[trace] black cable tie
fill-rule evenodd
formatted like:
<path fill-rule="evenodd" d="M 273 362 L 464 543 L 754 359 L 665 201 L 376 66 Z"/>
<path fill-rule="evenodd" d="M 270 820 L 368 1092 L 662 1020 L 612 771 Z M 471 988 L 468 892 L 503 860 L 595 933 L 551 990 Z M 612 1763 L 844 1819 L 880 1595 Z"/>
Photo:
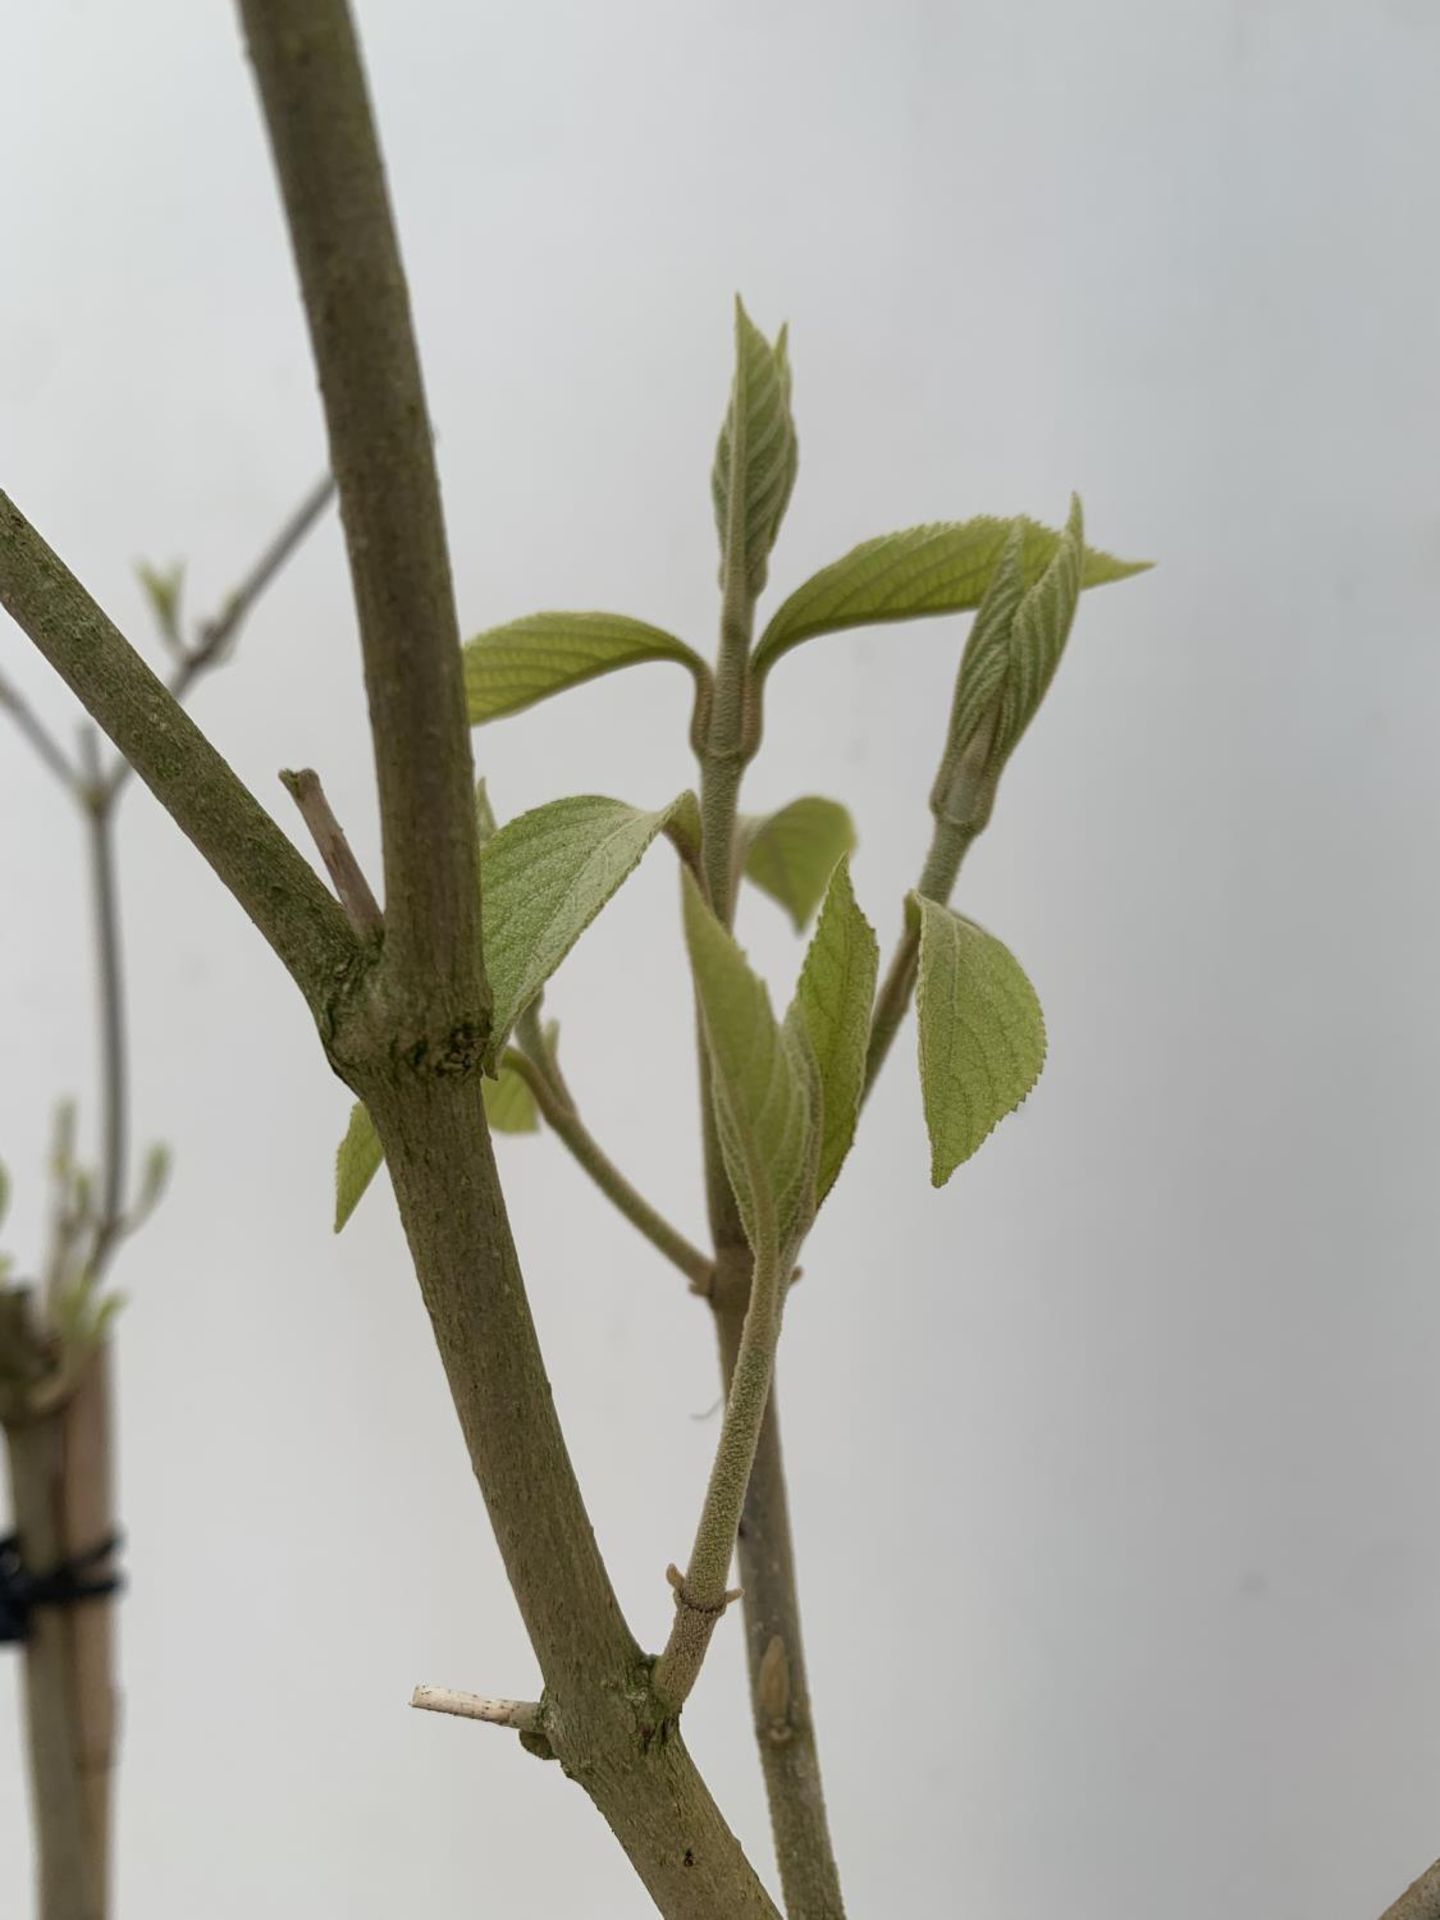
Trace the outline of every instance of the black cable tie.
<path fill-rule="evenodd" d="M 45 1607 L 68 1607 L 112 1596 L 121 1590 L 124 1581 L 117 1573 L 95 1578 L 88 1577 L 120 1550 L 123 1536 L 116 1530 L 97 1545 L 42 1574 L 33 1573 L 24 1563 L 17 1534 L 0 1537 L 0 1645 L 25 1643 L 31 1633 L 35 1609 Z"/>

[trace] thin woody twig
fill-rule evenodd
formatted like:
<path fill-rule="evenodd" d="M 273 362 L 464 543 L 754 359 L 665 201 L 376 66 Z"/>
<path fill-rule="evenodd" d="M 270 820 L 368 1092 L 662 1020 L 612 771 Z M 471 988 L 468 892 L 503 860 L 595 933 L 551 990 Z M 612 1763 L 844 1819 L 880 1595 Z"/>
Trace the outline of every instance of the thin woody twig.
<path fill-rule="evenodd" d="M 355 941 L 342 913 L 306 862 L 129 643 L 4 493 L 0 491 L 0 601 L 155 793 L 277 952 L 313 1006 L 327 1004 L 356 961 Z"/>
<path fill-rule="evenodd" d="M 90 1263 L 89 1281 L 96 1283 L 123 1228 L 128 1147 L 128 1059 L 121 942 L 115 866 L 113 796 L 107 796 L 101 779 L 98 737 L 89 726 L 81 734 L 81 764 L 86 784 L 88 837 L 90 845 L 98 981 L 100 992 L 102 1145 L 99 1211 Z"/>
<path fill-rule="evenodd" d="M 170 682 L 172 694 L 181 699 L 196 675 L 222 658 L 245 620 L 336 495 L 334 478 L 327 473 L 311 490 L 224 603 L 219 613 L 201 626 L 196 647 L 178 666 Z"/>
<path fill-rule="evenodd" d="M 279 777 L 297 807 L 310 832 L 352 926 L 362 938 L 370 939 L 383 932 L 383 915 L 368 882 L 329 803 L 317 773 L 312 768 L 297 771 L 283 770 Z"/>
<path fill-rule="evenodd" d="M 539 1731 L 540 1726 L 540 1708 L 538 1703 L 488 1697 L 434 1686 L 419 1685 L 413 1691 L 410 1703 L 413 1708 L 456 1716 L 523 1732 Z"/>
<path fill-rule="evenodd" d="M 16 726 L 29 742 L 47 769 L 73 794 L 78 793 L 80 782 L 77 772 L 49 731 L 15 688 L 0 675 L 0 706 L 9 712 Z"/>
<path fill-rule="evenodd" d="M 695 1292 L 707 1293 L 714 1273 L 713 1262 L 650 1204 L 607 1155 L 581 1119 L 572 1102 L 563 1095 L 539 1060 L 519 1048 L 510 1048 L 503 1060 L 528 1086 L 543 1117 L 582 1168 L 631 1224 L 686 1276 Z"/>
<path fill-rule="evenodd" d="M 246 618 L 306 537 L 335 495 L 335 480 L 328 474 L 314 486 L 235 589 L 229 594 L 218 614 L 200 626 L 196 643 L 182 658 L 167 679 L 168 689 L 178 702 L 184 700 L 196 679 L 211 667 L 222 663 Z M 111 803 L 127 781 L 132 770 L 127 760 L 119 759 L 102 782 L 105 801 Z"/>

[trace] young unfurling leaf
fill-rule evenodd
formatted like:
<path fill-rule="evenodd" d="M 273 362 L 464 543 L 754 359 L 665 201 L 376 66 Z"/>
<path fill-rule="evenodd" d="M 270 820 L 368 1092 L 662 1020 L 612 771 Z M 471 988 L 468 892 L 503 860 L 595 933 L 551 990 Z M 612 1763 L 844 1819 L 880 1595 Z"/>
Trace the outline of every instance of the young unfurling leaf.
<path fill-rule="evenodd" d="M 1072 627 L 1082 585 L 1084 560 L 1083 521 L 1080 500 L 1075 496 L 1066 528 L 1039 578 L 1026 587 L 1023 568 L 1023 528 L 1013 527 L 974 622 L 959 668 L 944 756 L 930 797 L 935 817 L 975 833 L 987 825 L 1001 773 L 1048 691 Z"/>
<path fill-rule="evenodd" d="M 782 1260 L 792 1257 L 814 1215 L 819 1144 L 816 1065 L 803 1026 L 776 1022 L 767 990 L 728 931 L 716 920 L 688 869 L 683 876 L 685 930 L 711 1068 L 711 1084 L 722 1151 L 750 1246 L 758 1253 Z"/>
<path fill-rule="evenodd" d="M 782 327 L 773 347 L 751 321 L 737 297 L 735 316 L 735 368 L 730 399 L 718 443 L 712 473 L 712 495 L 722 557 L 720 579 L 723 589 L 732 575 L 742 581 L 752 602 L 765 587 L 769 558 L 796 479 L 798 446 L 791 409 L 791 377 L 786 330 Z"/>
<path fill-rule="evenodd" d="M 838 863 L 856 847 L 854 826 L 846 807 L 820 796 L 804 796 L 769 816 L 742 821 L 743 870 L 746 878 L 777 901 L 790 915 L 797 932 L 803 932 L 819 905 Z"/>
<path fill-rule="evenodd" d="M 1001 1119 L 1017 1108 L 1039 1078 L 1046 1046 L 1042 1011 L 1033 987 L 1010 951 L 984 929 L 934 901 L 912 893 L 906 910 L 919 920 L 919 952 L 917 1000 L 920 1073 L 925 1114 L 932 1150 L 932 1181 L 938 1188 L 974 1153 Z"/>
<path fill-rule="evenodd" d="M 878 960 L 876 935 L 857 905 L 846 859 L 833 868 L 824 907 L 809 946 L 786 1022 L 788 1027 L 803 1026 L 817 1067 L 821 1102 L 817 1190 L 817 1207 L 832 1186 L 851 1145 L 860 1108 Z"/>
<path fill-rule="evenodd" d="M 181 607 L 185 570 L 183 563 L 177 563 L 166 569 L 161 569 L 141 561 L 136 568 L 137 577 L 148 599 L 161 636 L 172 650 L 183 651 L 184 641 L 181 625 Z"/>
<path fill-rule="evenodd" d="M 753 665 L 763 675 L 784 653 L 811 637 L 855 627 L 972 610 L 980 604 L 1014 525 L 1022 527 L 1021 570 L 1027 586 L 1037 581 L 1053 557 L 1063 535 L 1022 516 L 1012 519 L 984 516 L 965 521 L 923 525 L 867 541 L 812 577 L 787 598 L 771 618 L 754 652 Z M 1128 562 L 1096 549 L 1085 549 L 1081 586 L 1090 587 L 1128 578 L 1147 569 L 1148 562 Z"/>
<path fill-rule="evenodd" d="M 463 646 L 464 672 L 469 721 L 475 726 L 520 711 L 549 696 L 630 665 L 653 661 L 674 661 L 687 667 L 702 686 L 709 682 L 709 670 L 703 660 L 681 641 L 660 629 L 625 616 L 596 612 L 540 612 L 481 633 Z"/>

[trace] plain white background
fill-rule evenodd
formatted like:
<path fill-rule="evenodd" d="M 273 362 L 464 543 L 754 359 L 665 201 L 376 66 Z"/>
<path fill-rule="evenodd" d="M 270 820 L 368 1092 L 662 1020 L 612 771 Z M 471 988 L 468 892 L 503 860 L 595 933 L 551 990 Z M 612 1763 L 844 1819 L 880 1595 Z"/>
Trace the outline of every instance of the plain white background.
<path fill-rule="evenodd" d="M 919 520 L 1025 509 L 1054 520 L 1079 486 L 1096 542 L 1161 562 L 1146 579 L 1088 597 L 1056 689 L 1014 767 L 961 899 L 1023 958 L 1048 1008 L 1052 1054 L 1038 1094 L 942 1195 L 931 1193 L 909 1041 L 899 1046 L 788 1317 L 782 1373 L 817 1714 L 854 1914 L 1364 1920 L 1440 1851 L 1440 1653 L 1437 912 L 1440 513 L 1436 450 L 1440 16 L 1422 0 L 1064 0 L 483 6 L 371 0 L 360 9 L 412 277 L 468 631 L 546 604 L 631 610 L 708 644 L 716 615 L 707 469 L 727 386 L 731 293 L 792 330 L 802 475 L 773 569 L 782 590 L 862 537 Z M 122 823 L 139 1133 L 176 1145 L 174 1194 L 120 1271 L 122 1470 L 134 1586 L 124 1605 L 120 1916 L 494 1914 L 638 1920 L 647 1902 L 584 1798 L 503 1735 L 406 1711 L 415 1680 L 525 1694 L 536 1678 L 466 1465 L 383 1186 L 337 1242 L 329 1233 L 331 1158 L 347 1109 L 279 966 L 147 795 L 132 793 Z M 229 8 L 58 0 L 8 12 L 0 77 L 0 480 L 128 630 L 146 630 L 133 560 L 186 558 L 196 614 L 211 608 L 324 463 L 320 416 L 257 109 Z M 560 1405 L 625 1607 L 656 1644 L 715 1435 L 716 1374 L 704 1312 L 545 1139 L 504 1143 L 502 1161 Z M 858 892 L 888 941 L 925 845 L 925 800 L 964 624 L 943 622 L 817 641 L 778 670 L 752 805 L 829 791 L 858 814 Z M 49 1105 L 95 1081 L 82 837 L 62 800 L 10 731 L 0 742 L 0 1148 L 18 1180 L 7 1246 L 34 1257 Z M 674 874 L 661 849 L 566 965 L 553 991 L 571 1077 L 612 1152 L 696 1232 L 702 1218 Z M 336 526 L 325 526 L 194 705 L 221 747 L 288 826 L 276 768 L 313 762 L 373 871 L 375 838 L 363 701 Z M 688 784 L 685 677 L 659 668 L 603 682 L 477 739 L 502 812 L 581 790 L 657 804 Z M 687 1718 L 696 1752 L 757 1859 L 770 1860 L 732 1627 Z M 21 1914 L 27 1842 L 13 1659 L 0 1666 L 0 1907 Z M 742 931 L 784 995 L 799 951 L 777 911 L 750 899 Z M 0 660 L 62 731 L 74 712 L 10 626 Z"/>

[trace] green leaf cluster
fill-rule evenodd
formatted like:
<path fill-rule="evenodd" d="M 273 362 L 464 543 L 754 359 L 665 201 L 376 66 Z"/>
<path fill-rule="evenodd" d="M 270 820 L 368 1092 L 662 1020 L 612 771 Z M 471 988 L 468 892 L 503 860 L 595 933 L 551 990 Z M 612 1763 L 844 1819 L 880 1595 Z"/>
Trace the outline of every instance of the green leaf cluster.
<path fill-rule="evenodd" d="M 659 661 L 684 665 L 696 683 L 692 741 L 706 773 L 709 755 L 743 765 L 760 742 L 766 678 L 776 662 L 808 640 L 861 627 L 973 612 L 930 799 L 937 830 L 921 891 L 908 896 L 903 944 L 877 1001 L 878 946 L 851 884 L 856 827 L 841 802 L 808 793 L 767 816 L 735 816 L 731 776 L 724 839 L 691 793 L 651 812 L 593 794 L 557 800 L 497 828 L 482 786 L 477 793 L 486 967 L 494 1000 L 486 1110 L 499 1131 L 535 1131 L 540 1120 L 529 1084 L 504 1064 L 504 1047 L 520 1021 L 520 1049 L 538 1061 L 535 1010 L 546 983 L 658 836 L 668 835 L 683 859 L 685 945 L 693 973 L 719 1147 L 747 1236 L 777 1257 L 792 1258 L 847 1155 L 869 1080 L 915 984 L 922 1095 L 936 1185 L 945 1182 L 1035 1084 L 1045 1056 L 1040 1002 L 1019 964 L 1002 943 L 947 904 L 965 847 L 990 821 L 1000 776 L 1043 701 L 1065 650 L 1083 590 L 1135 576 L 1146 567 L 1087 544 L 1079 499 L 1060 529 L 1022 515 L 929 522 L 864 541 L 792 589 L 749 643 L 799 464 L 787 329 L 768 339 L 736 301 L 733 379 L 710 474 L 727 636 L 716 671 L 677 635 L 638 619 L 605 612 L 542 612 L 492 628 L 466 643 L 463 666 L 471 720 L 481 725 L 621 668 Z M 721 914 L 728 917 L 725 851 L 735 872 L 778 903 L 801 934 L 814 923 L 792 1002 L 781 1020 Z M 380 1163 L 380 1145 L 362 1108 L 356 1108 L 337 1162 L 337 1226 L 343 1224 Z M 576 1118 L 555 1069 L 556 1111 Z"/>

